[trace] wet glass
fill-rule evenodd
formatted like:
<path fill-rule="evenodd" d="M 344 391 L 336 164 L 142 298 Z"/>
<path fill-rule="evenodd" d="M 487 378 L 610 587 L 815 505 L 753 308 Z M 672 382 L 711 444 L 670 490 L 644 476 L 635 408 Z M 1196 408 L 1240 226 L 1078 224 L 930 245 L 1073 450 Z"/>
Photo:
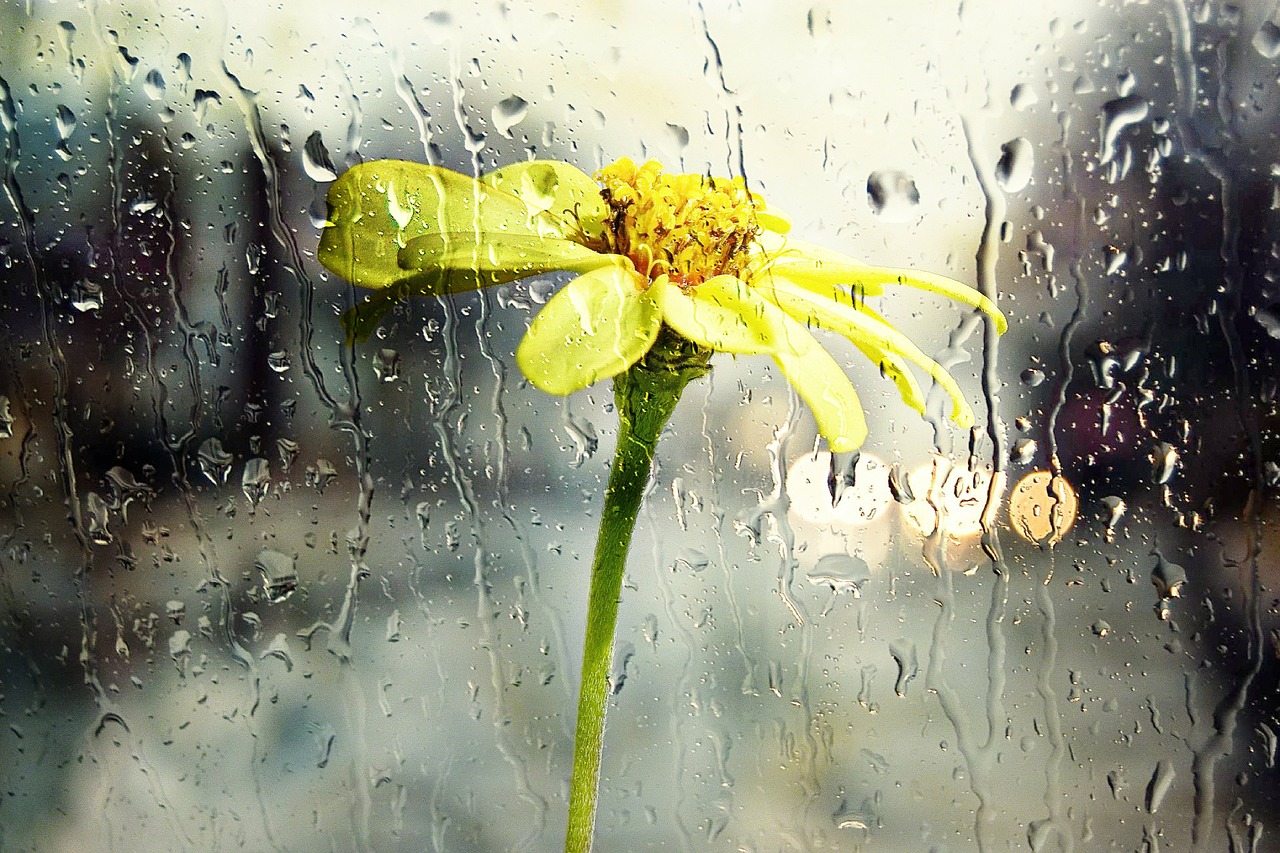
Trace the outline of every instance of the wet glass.
<path fill-rule="evenodd" d="M 877 264 L 942 272 L 998 300 L 1011 329 L 996 337 L 982 316 L 912 291 L 879 303 L 886 315 L 954 376 L 979 415 L 973 431 L 947 423 L 945 393 L 928 385 L 924 418 L 846 341 L 822 336 L 861 393 L 871 434 L 858 454 L 829 454 L 808 409 L 767 357 L 716 355 L 710 375 L 688 387 L 662 440 L 621 594 L 596 838 L 598 850 L 1274 850 L 1280 637 L 1275 530 L 1280 472 L 1280 163 L 1280 14 L 1259 2 L 899 4 L 597 3 L 572 11 L 557 4 L 202 3 L 9 3 L 0 8 L 0 270 L 0 847 L 6 850 L 560 850 L 563 840 L 588 576 L 618 422 L 608 381 L 562 399 L 530 386 L 512 356 L 530 320 L 569 277 L 558 273 L 397 305 L 368 340 L 348 347 L 341 316 L 364 295 L 316 261 L 328 185 L 358 162 L 397 157 L 477 175 L 536 156 L 592 171 L 623 156 L 691 173 L 742 177 L 790 219 L 796 236 Z"/>

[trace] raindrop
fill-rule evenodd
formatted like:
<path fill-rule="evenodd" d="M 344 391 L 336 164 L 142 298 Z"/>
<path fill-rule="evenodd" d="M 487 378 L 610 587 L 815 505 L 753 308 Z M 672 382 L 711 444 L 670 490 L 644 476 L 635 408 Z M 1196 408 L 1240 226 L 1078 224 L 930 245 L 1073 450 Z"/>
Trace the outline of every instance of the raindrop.
<path fill-rule="evenodd" d="M 1177 449 L 1172 445 L 1166 442 L 1159 442 L 1152 446 L 1149 457 L 1152 467 L 1152 482 L 1158 485 L 1167 484 L 1173 477 L 1176 471 L 1179 455 Z"/>
<path fill-rule="evenodd" d="M 1159 552 L 1155 552 L 1156 562 L 1151 574 L 1151 580 L 1160 599 L 1165 600 L 1182 597 L 1182 588 L 1186 582 L 1187 578 L 1185 569 L 1179 565 L 1166 560 Z"/>
<path fill-rule="evenodd" d="M 12 437 L 14 420 L 10 410 L 10 401 L 8 397 L 4 395 L 0 395 L 0 439 L 4 439 Z"/>
<path fill-rule="evenodd" d="M 871 571 L 865 560 L 853 555 L 842 553 L 824 555 L 820 558 L 812 569 L 808 571 L 808 579 L 812 584 L 829 586 L 834 597 L 842 593 L 848 593 L 854 598 L 861 598 L 862 588 L 871 576 Z"/>
<path fill-rule="evenodd" d="M 336 478 L 337 472 L 333 465 L 328 459 L 318 458 L 315 464 L 307 466 L 306 480 L 309 485 L 315 488 L 321 494 L 332 480 Z"/>
<path fill-rule="evenodd" d="M 296 567 L 296 558 L 271 549 L 262 549 L 255 559 L 255 566 L 262 578 L 264 596 L 272 603 L 280 603 L 287 599 L 297 587 L 298 583 Z"/>
<path fill-rule="evenodd" d="M 1127 128 L 1146 119 L 1149 113 L 1149 106 L 1146 100 L 1138 94 L 1131 94 L 1112 100 L 1103 105 L 1102 111 L 1100 163 L 1105 164 L 1110 163 L 1118 154 L 1117 145 L 1120 134 Z"/>
<path fill-rule="evenodd" d="M 700 572 L 706 569 L 710 564 L 709 558 L 699 550 L 692 548 L 683 548 L 676 557 L 672 567 L 672 571 L 683 571 Z"/>
<path fill-rule="evenodd" d="M 1034 458 L 1038 447 L 1038 443 L 1035 439 L 1021 438 L 1015 444 L 1013 454 L 1014 460 L 1019 464 L 1029 464 Z"/>
<path fill-rule="evenodd" d="M 1274 59 L 1280 56 L 1280 27 L 1271 21 L 1265 21 L 1255 34 L 1252 40 L 1252 45 L 1261 56 L 1268 59 Z"/>
<path fill-rule="evenodd" d="M 277 448 L 279 457 L 282 465 L 282 468 L 286 473 L 296 459 L 300 449 L 298 443 L 294 440 L 282 437 L 277 439 Z"/>
<path fill-rule="evenodd" d="M 892 222 L 905 222 L 914 218 L 921 199 L 914 179 L 905 172 L 889 170 L 872 172 L 867 181 L 868 202 L 873 212 L 885 221 Z"/>
<path fill-rule="evenodd" d="M 310 178 L 318 183 L 330 182 L 336 180 L 337 172 L 319 131 L 313 131 L 307 138 L 304 144 L 302 152 L 302 162 L 304 170 Z"/>
<path fill-rule="evenodd" d="M 219 439 L 215 437 L 210 437 L 203 442 L 197 452 L 197 457 L 201 470 L 208 479 L 216 485 L 222 485 L 226 483 L 234 457 L 225 451 Z"/>
<path fill-rule="evenodd" d="M 894 687 L 895 694 L 900 697 L 905 697 L 908 684 L 919 674 L 919 664 L 917 650 L 914 643 L 902 640 L 890 644 L 889 651 L 895 662 L 898 672 Z"/>
<path fill-rule="evenodd" d="M 284 633 L 277 633 L 267 647 L 260 655 L 260 659 L 275 658 L 283 662 L 286 672 L 291 672 L 293 667 L 293 661 L 287 638 Z"/>
<path fill-rule="evenodd" d="M 1157 764 L 1146 790 L 1145 801 L 1145 808 L 1150 814 L 1155 814 L 1158 810 L 1170 788 L 1176 775 L 1174 768 L 1166 759 L 1160 759 Z"/>
<path fill-rule="evenodd" d="M 689 146 L 691 136 L 689 131 L 685 126 L 670 123 L 666 123 L 666 129 L 670 139 L 677 153 L 682 156 L 684 151 Z"/>
<path fill-rule="evenodd" d="M 580 467 L 593 456 L 598 447 L 598 436 L 592 423 L 585 419 L 580 418 L 568 413 L 563 427 L 573 442 L 575 453 L 574 467 Z"/>
<path fill-rule="evenodd" d="M 373 363 L 375 375 L 384 382 L 393 382 L 399 379 L 401 370 L 401 357 L 397 349 L 383 348 L 376 353 Z"/>
<path fill-rule="evenodd" d="M 628 669 L 636 653 L 635 645 L 629 642 L 621 643 L 615 652 L 611 671 L 608 679 L 610 695 L 617 695 L 624 688 L 628 675 Z"/>
<path fill-rule="evenodd" d="M 1094 635 L 1103 638 L 1107 637 L 1112 631 L 1111 625 L 1104 620 L 1099 620 L 1092 624 L 1091 630 Z"/>
<path fill-rule="evenodd" d="M 499 133 L 506 138 L 512 138 L 511 129 L 525 119 L 528 113 L 529 104 L 525 99 L 513 95 L 497 103 L 492 110 L 492 118 L 494 126 Z"/>
<path fill-rule="evenodd" d="M 1028 109 L 1038 103 L 1039 99 L 1035 91 L 1027 84 L 1020 83 L 1013 87 L 1010 94 L 1010 103 L 1013 108 L 1022 111 Z"/>
<path fill-rule="evenodd" d="M 193 107 L 196 123 L 203 124 L 206 120 L 208 111 L 211 106 L 221 106 L 221 97 L 218 92 L 210 90 L 196 89 L 193 96 Z"/>
<path fill-rule="evenodd" d="M 73 284 L 72 288 L 71 303 L 72 307 L 81 312 L 87 312 L 100 310 L 104 304 L 101 284 L 87 280 L 81 280 Z"/>
<path fill-rule="evenodd" d="M 291 360 L 288 352 L 282 350 L 269 353 L 267 357 L 267 363 L 271 370 L 279 374 L 283 374 L 289 370 L 291 365 Z"/>
<path fill-rule="evenodd" d="M 332 749 L 336 740 L 337 733 L 333 726 L 327 723 L 322 725 L 312 724 L 310 728 L 317 748 L 317 768 L 324 769 L 330 761 Z"/>
<path fill-rule="evenodd" d="M 395 609 L 387 618 L 385 638 L 387 642 L 398 642 L 401 638 L 401 632 L 402 622 L 399 609 Z"/>
<path fill-rule="evenodd" d="M 1034 151 L 1030 142 L 1021 136 L 1004 143 L 1001 147 L 1002 154 L 995 168 L 996 181 L 1005 192 L 1014 193 L 1021 191 L 1030 183 L 1034 167 Z"/>
<path fill-rule="evenodd" d="M 1106 496 L 1100 499 L 1107 512 L 1107 517 L 1105 521 L 1105 537 L 1107 542 L 1114 542 L 1117 527 L 1127 510 L 1127 504 L 1123 499 L 1117 496 Z"/>
<path fill-rule="evenodd" d="M 175 624 L 179 624 L 185 618 L 186 612 L 186 606 L 184 602 L 180 600 L 174 599 L 167 601 L 165 607 L 167 616 L 174 621 Z"/>
<path fill-rule="evenodd" d="M 151 69 L 145 77 L 143 86 L 145 94 L 153 101 L 161 100 L 164 96 L 166 86 L 164 78 L 159 69 Z"/>
<path fill-rule="evenodd" d="M 92 542 L 99 545 L 107 545 L 113 541 L 113 535 L 109 532 L 110 506 L 95 492 L 91 491 L 86 494 L 86 511 L 87 533 Z"/>
<path fill-rule="evenodd" d="M 890 468 L 888 479 L 889 489 L 894 500 L 901 504 L 909 504 L 914 502 L 916 498 L 910 484 L 909 478 L 905 466 L 895 462 Z"/>
<path fill-rule="evenodd" d="M 267 459 L 260 457 L 255 457 L 246 461 L 241 480 L 242 489 L 252 508 L 256 508 L 262 499 L 266 497 L 270 487 L 270 467 Z"/>

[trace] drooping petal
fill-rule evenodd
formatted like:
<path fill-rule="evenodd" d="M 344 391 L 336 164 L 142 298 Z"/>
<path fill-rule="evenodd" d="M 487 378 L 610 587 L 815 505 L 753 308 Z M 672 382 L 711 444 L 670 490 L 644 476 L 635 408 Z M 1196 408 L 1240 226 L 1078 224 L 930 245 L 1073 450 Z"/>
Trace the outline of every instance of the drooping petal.
<path fill-rule="evenodd" d="M 787 336 L 790 347 L 773 353 L 774 360 L 813 413 L 820 433 L 827 441 L 832 451 L 839 453 L 856 450 L 868 435 L 865 417 L 856 391 L 842 369 L 803 326 L 788 318 Z"/>
<path fill-rule="evenodd" d="M 661 313 L 651 289 L 640 290 L 638 276 L 632 271 L 614 266 L 594 270 L 574 279 L 552 297 L 534 319 L 516 351 L 517 363 L 529 381 L 544 392 L 566 395 L 621 373 L 641 358 L 654 343 L 661 325 Z"/>
<path fill-rule="evenodd" d="M 630 260 L 620 255 L 598 253 L 568 239 L 503 233 L 450 232 L 425 235 L 411 240 L 400 250 L 398 261 L 403 269 L 429 271 L 441 269 L 474 272 L 478 278 L 490 277 L 496 280 L 512 280 L 552 271 L 584 272 L 611 265 L 633 270 Z"/>
<path fill-rule="evenodd" d="M 699 345 L 719 351 L 737 354 L 757 354 L 772 353 L 787 346 L 785 325 L 787 318 L 779 308 L 759 296 L 745 283 L 733 276 L 726 275 L 715 277 L 695 286 L 682 288 L 662 276 L 651 287 L 657 294 L 664 321 L 681 335 Z"/>
<path fill-rule="evenodd" d="M 894 383 L 903 402 L 908 406 L 923 416 L 926 411 L 924 396 L 918 383 L 905 362 L 891 352 L 868 344 L 855 342 L 855 347 L 869 360 L 878 365 L 882 375 Z"/>
<path fill-rule="evenodd" d="M 521 198 L 531 210 L 554 226 L 562 236 L 571 237 L 585 245 L 600 246 L 604 245 L 609 211 L 602 198 L 599 185 L 589 176 L 571 165 L 556 161 L 535 160 L 517 163 L 494 170 L 481 178 L 482 182 Z"/>
<path fill-rule="evenodd" d="M 1004 334 L 1008 327 L 1007 320 L 994 302 L 977 290 L 945 276 L 908 269 L 880 267 L 866 267 L 860 281 L 877 286 L 894 285 L 909 287 L 941 295 L 987 314 L 993 321 L 998 334 Z"/>
<path fill-rule="evenodd" d="M 926 370 L 952 400 L 952 420 L 964 429 L 974 424 L 973 412 L 958 385 L 948 372 L 922 352 L 913 342 L 877 314 L 864 306 L 854 305 L 818 294 L 807 288 L 799 286 L 782 277 L 765 275 L 751 283 L 763 296 L 776 304 L 790 316 L 803 323 L 839 333 L 859 347 L 868 346 L 909 361 Z"/>
<path fill-rule="evenodd" d="M 400 250 L 417 237 L 452 232 L 472 232 L 480 243 L 490 234 L 539 236 L 530 226 L 526 205 L 518 198 L 448 169 L 400 160 L 377 160 L 352 167 L 334 182 L 327 195 L 329 225 L 322 231 L 317 256 L 327 268 L 358 286 L 375 289 L 399 286 L 409 293 L 442 295 L 480 287 L 519 277 L 479 273 L 468 266 L 427 270 L 403 268 L 399 262 Z"/>

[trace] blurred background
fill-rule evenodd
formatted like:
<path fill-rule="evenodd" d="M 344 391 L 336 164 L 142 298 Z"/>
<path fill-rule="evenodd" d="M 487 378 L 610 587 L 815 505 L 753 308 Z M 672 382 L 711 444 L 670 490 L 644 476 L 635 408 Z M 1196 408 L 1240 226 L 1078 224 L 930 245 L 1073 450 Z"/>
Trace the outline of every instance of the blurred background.
<path fill-rule="evenodd" d="M 1277 731 L 1280 283 L 1280 13 L 1264 2 L 899 2 L 695 2 L 250 4 L 12 0 L 0 6 L 0 130 L 4 139 L 0 235 L 0 842 L 5 851 L 132 850 L 552 851 L 562 845 L 587 575 L 617 421 L 606 384 L 560 400 L 527 387 L 511 355 L 530 318 L 563 279 L 547 276 L 461 297 L 400 304 L 369 343 L 346 348 L 339 316 L 361 296 L 314 261 L 327 184 L 352 163 L 394 156 L 476 173 L 529 157 L 566 160 L 589 172 L 619 157 L 659 159 L 672 170 L 742 176 L 808 240 L 877 263 L 943 272 L 997 297 L 1012 326 L 997 340 L 977 317 L 927 294 L 895 294 L 878 306 L 958 377 L 980 415 L 972 434 L 948 425 L 937 390 L 922 421 L 851 347 L 829 341 L 864 395 L 872 435 L 859 457 L 830 459 L 806 410 L 765 358 L 717 356 L 713 374 L 687 391 L 664 440 L 624 586 L 598 829 L 598 849 L 705 851 L 1277 850 Z"/>

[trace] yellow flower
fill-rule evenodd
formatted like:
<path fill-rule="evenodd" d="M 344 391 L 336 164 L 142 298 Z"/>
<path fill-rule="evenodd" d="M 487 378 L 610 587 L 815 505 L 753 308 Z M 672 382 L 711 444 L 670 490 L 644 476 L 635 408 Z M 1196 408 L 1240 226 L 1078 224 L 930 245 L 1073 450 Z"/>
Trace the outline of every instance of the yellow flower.
<path fill-rule="evenodd" d="M 664 325 L 700 347 L 734 354 L 771 356 L 813 412 L 819 430 L 835 452 L 855 450 L 865 438 L 866 426 L 859 398 L 844 372 L 808 331 L 813 326 L 844 335 L 894 382 L 904 402 L 923 414 L 925 400 L 910 365 L 923 370 L 950 395 L 952 420 L 965 429 L 974 423 L 973 413 L 953 378 L 864 301 L 893 285 L 924 289 L 986 312 L 1003 333 L 1006 319 L 986 296 L 949 278 L 906 270 L 875 267 L 785 236 L 789 226 L 739 179 L 664 173 L 655 161 L 639 166 L 624 158 L 590 177 L 569 164 L 544 160 L 513 164 L 475 179 L 438 167 L 396 160 L 367 162 L 345 172 L 328 192 L 329 218 L 317 252 L 324 266 L 357 285 L 379 291 L 346 318 L 349 333 L 364 338 L 394 303 L 410 295 L 446 295 L 553 271 L 579 272 L 537 314 L 515 353 L 520 368 L 535 386 L 552 394 L 568 394 L 627 370 L 650 350 Z"/>

